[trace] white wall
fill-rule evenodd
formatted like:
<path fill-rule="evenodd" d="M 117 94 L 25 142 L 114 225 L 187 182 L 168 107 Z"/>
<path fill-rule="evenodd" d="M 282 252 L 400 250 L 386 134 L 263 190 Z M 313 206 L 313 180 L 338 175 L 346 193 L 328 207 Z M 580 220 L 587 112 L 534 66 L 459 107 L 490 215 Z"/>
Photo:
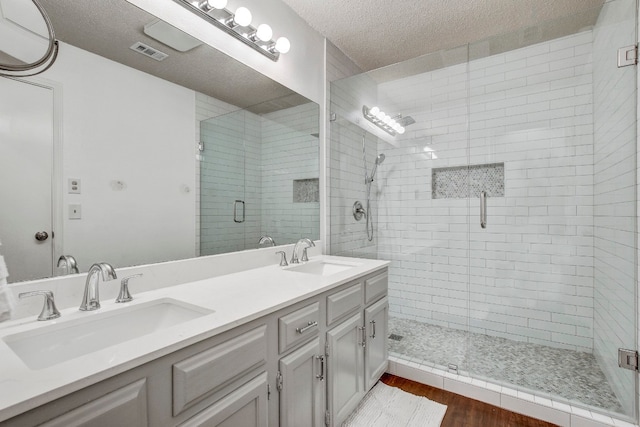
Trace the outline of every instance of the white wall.
<path fill-rule="evenodd" d="M 127 0 L 131 3 L 162 19 L 291 89 L 321 105 L 324 103 L 324 39 L 285 4 L 277 0 L 230 0 L 227 9 L 234 11 L 240 6 L 248 7 L 252 12 L 254 24 L 267 23 L 273 28 L 274 38 L 285 36 L 291 41 L 291 50 L 275 63 L 222 31 L 217 29 L 172 0 Z"/>
<path fill-rule="evenodd" d="M 637 67 L 618 68 L 613 54 L 617 47 L 627 46 L 635 43 L 635 27 L 633 17 L 635 13 L 635 0 L 617 0 L 605 3 L 594 30 L 594 259 L 594 352 L 613 389 L 621 399 L 627 413 L 633 413 L 630 398 L 634 394 L 635 388 L 633 375 L 617 366 L 616 348 L 633 348 L 636 333 L 629 326 L 635 323 L 636 310 L 634 301 L 636 241 L 634 235 L 636 224 L 636 167 L 637 159 L 636 104 L 637 100 L 636 79 Z"/>
<path fill-rule="evenodd" d="M 192 91 L 71 46 L 61 42 L 60 54 L 52 68 L 38 77 L 60 84 L 63 103 L 63 197 L 64 227 L 62 235 L 65 253 L 75 256 L 84 271 L 94 262 L 107 261 L 117 267 L 193 257 L 195 253 L 195 171 L 193 150 L 195 111 L 195 95 Z M 82 205 L 82 220 L 68 220 L 66 214 L 69 203 Z M 81 194 L 68 194 L 66 182 L 70 178 L 82 179 Z M 113 189 L 117 180 L 125 184 L 122 190 Z"/>

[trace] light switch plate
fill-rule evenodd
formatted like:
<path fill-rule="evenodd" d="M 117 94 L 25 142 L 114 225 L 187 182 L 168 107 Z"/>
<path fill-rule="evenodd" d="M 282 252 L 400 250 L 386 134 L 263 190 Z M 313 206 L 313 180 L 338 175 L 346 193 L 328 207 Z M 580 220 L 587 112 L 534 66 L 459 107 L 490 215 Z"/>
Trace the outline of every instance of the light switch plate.
<path fill-rule="evenodd" d="M 68 193 L 71 194 L 81 194 L 81 179 L 69 178 L 68 181 Z"/>
<path fill-rule="evenodd" d="M 81 205 L 79 204 L 69 204 L 68 206 L 69 210 L 69 214 L 68 215 L 69 219 L 81 219 Z"/>

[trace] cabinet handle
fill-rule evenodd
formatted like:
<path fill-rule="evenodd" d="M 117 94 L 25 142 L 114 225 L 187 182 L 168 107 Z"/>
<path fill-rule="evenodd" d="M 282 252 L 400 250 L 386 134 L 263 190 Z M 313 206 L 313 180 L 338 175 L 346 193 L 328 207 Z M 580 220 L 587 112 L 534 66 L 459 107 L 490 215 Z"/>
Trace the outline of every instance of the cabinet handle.
<path fill-rule="evenodd" d="M 300 328 L 296 328 L 296 332 L 300 334 L 302 334 L 309 330 L 310 329 L 318 326 L 318 322 L 316 321 L 309 321 L 307 325 L 307 326 Z"/>
<path fill-rule="evenodd" d="M 360 343 L 363 348 L 367 347 L 366 346 L 366 327 L 362 326 L 364 327 L 358 327 L 358 331 L 359 329 L 362 333 L 362 342 Z"/>
<path fill-rule="evenodd" d="M 320 374 L 316 375 L 316 378 L 320 380 L 320 381 L 324 381 L 325 373 L 325 359 L 324 355 L 318 355 L 317 354 L 316 359 L 320 361 Z"/>
<path fill-rule="evenodd" d="M 370 337 L 373 339 L 375 339 L 376 335 L 376 324 L 375 320 L 373 320 L 370 322 L 372 326 L 372 335 Z"/>

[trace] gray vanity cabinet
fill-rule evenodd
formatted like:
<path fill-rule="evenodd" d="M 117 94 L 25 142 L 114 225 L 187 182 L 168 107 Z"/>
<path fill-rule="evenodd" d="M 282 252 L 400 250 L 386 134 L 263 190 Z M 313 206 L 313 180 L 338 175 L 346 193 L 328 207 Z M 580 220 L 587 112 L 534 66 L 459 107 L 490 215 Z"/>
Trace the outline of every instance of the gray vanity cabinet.
<path fill-rule="evenodd" d="M 316 427 L 341 425 L 386 369 L 388 327 L 387 272 L 385 268 L 302 301 L 291 304 L 275 312 L 170 353 L 128 371 L 110 377 L 0 423 L 0 427 L 9 426 L 43 426 L 53 427 L 82 426 L 183 427 L 204 426 L 227 427 Z"/>
<path fill-rule="evenodd" d="M 243 385 L 183 423 L 178 427 L 236 427 L 240 426 L 247 427 L 268 427 L 268 390 L 267 373 L 262 373 L 257 377 Z"/>
<path fill-rule="evenodd" d="M 365 386 L 367 390 L 371 389 L 386 370 L 388 365 L 388 347 L 387 343 L 388 331 L 388 311 L 389 307 L 388 298 L 385 297 L 365 309 L 365 324 L 367 340 L 365 350 Z"/>
<path fill-rule="evenodd" d="M 357 406 L 364 396 L 375 384 L 386 370 L 388 355 L 387 343 L 388 331 L 388 299 L 386 298 L 388 286 L 388 274 L 387 269 L 356 281 L 342 290 L 327 296 L 327 321 L 331 328 L 327 333 L 327 399 L 328 405 L 327 426 L 340 426 Z"/>
<path fill-rule="evenodd" d="M 328 399 L 330 419 L 329 425 L 339 426 L 356 407 L 365 394 L 364 373 L 364 351 L 363 314 L 359 312 L 327 332 L 328 358 Z"/>
<path fill-rule="evenodd" d="M 279 423 L 280 427 L 319 427 L 324 426 L 324 360 L 323 349 L 319 338 L 316 338 L 299 349 L 280 359 L 279 364 L 278 388 L 280 389 L 280 418 Z"/>

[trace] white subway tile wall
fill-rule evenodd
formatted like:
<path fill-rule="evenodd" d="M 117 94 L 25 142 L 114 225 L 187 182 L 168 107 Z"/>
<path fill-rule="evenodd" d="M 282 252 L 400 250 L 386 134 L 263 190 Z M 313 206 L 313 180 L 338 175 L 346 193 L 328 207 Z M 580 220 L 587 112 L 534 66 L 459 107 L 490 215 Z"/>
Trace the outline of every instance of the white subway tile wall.
<path fill-rule="evenodd" d="M 638 336 L 635 294 L 636 280 L 636 176 L 638 172 L 636 134 L 637 68 L 617 69 L 616 48 L 636 43 L 635 2 L 626 0 L 606 1 L 595 29 L 512 51 L 416 74 L 416 63 L 433 64 L 448 56 L 447 52 L 334 82 L 331 86 L 331 110 L 339 115 L 330 128 L 331 253 L 390 259 L 390 315 L 520 341 L 595 354 L 627 414 L 633 413 L 635 375 L 617 367 L 617 347 L 633 347 Z M 488 198 L 488 228 L 480 228 L 479 199 L 432 198 L 432 169 L 504 162 L 504 197 Z M 366 127 L 368 165 L 379 151 L 387 155 L 373 186 L 377 236 L 368 243 L 363 223 L 352 220 L 351 205 L 364 195 L 361 137 Z M 363 124 L 360 111 L 362 104 L 413 117 L 417 123 L 408 126 L 404 135 L 389 140 Z M 485 45 L 470 46 L 469 57 L 478 58 Z M 345 60 L 334 53 L 326 58 L 338 62 Z"/>
<path fill-rule="evenodd" d="M 594 231 L 593 172 L 592 31 L 586 31 L 568 37 L 377 85 L 351 85 L 352 78 L 333 86 L 332 103 L 347 117 L 356 113 L 363 93 L 375 90 L 381 106 L 393 104 L 404 115 L 410 115 L 417 121 L 392 145 L 379 138 L 377 149 L 368 149 L 370 165 L 376 152 L 384 152 L 388 158 L 379 173 L 377 257 L 392 259 L 390 286 L 392 315 L 519 340 L 589 352 L 593 351 L 593 277 Z M 364 227 L 349 216 L 352 202 L 364 196 L 360 127 L 342 121 L 332 128 L 331 174 L 332 208 L 332 252 L 354 254 L 374 245 L 363 241 Z M 488 229 L 479 227 L 479 199 L 431 199 L 431 168 L 470 164 L 505 162 L 505 197 L 488 199 Z"/>
<path fill-rule="evenodd" d="M 631 326 L 635 323 L 636 309 L 634 298 L 635 274 L 636 182 L 636 104 L 637 100 L 636 79 L 637 71 L 636 67 L 617 68 L 614 53 L 617 48 L 635 43 L 636 32 L 634 26 L 625 24 L 636 13 L 634 1 L 614 1 L 605 4 L 594 29 L 594 66 L 593 70 L 594 102 L 594 328 L 594 353 L 617 396 L 633 396 L 635 392 L 634 373 L 618 368 L 616 349 L 621 348 L 633 348 L 636 333 Z M 631 398 L 620 399 L 627 413 L 634 413 Z"/>
<path fill-rule="evenodd" d="M 262 118 L 262 161 L 261 176 L 262 206 L 261 233 L 273 237 L 278 244 L 290 243 L 307 236 L 313 240 L 320 239 L 320 212 L 319 201 L 300 203 L 293 201 L 293 180 L 319 178 L 318 104 L 311 102 L 297 106 L 266 114 Z"/>

